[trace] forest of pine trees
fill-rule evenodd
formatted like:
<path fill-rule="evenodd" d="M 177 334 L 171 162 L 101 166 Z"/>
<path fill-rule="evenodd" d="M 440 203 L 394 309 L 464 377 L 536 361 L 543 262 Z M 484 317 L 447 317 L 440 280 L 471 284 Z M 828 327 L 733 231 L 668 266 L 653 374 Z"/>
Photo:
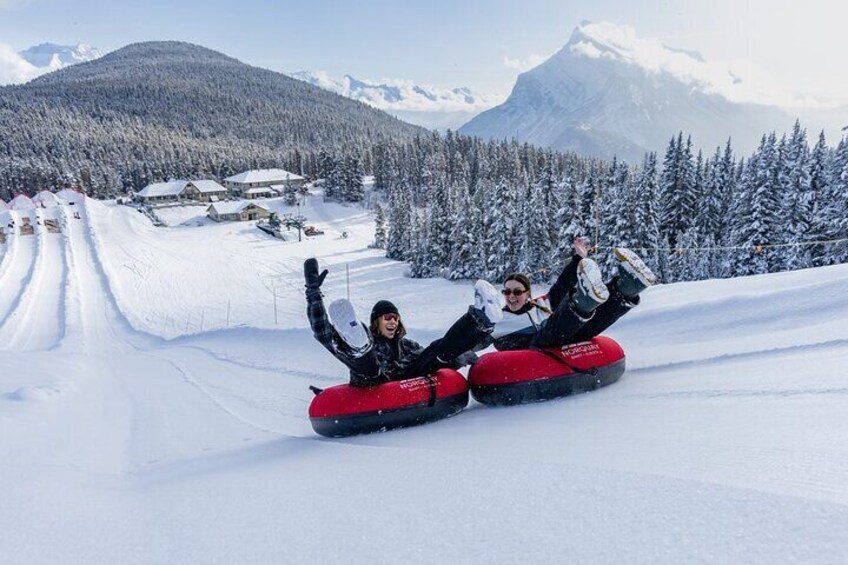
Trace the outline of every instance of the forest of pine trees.
<path fill-rule="evenodd" d="M 8 200 L 14 193 L 75 186 L 98 198 L 138 190 L 148 183 L 173 178 L 222 178 L 245 169 L 279 166 L 310 178 L 321 178 L 326 197 L 343 202 L 361 202 L 365 194 L 363 176 L 372 173 L 378 200 L 386 201 L 377 214 L 378 230 L 375 246 L 385 248 L 387 257 L 410 262 L 413 277 L 481 278 L 496 280 L 513 271 L 529 272 L 537 282 L 551 281 L 570 258 L 572 239 L 581 234 L 595 241 L 600 262 L 612 264 L 612 246 L 634 248 L 665 282 L 746 275 L 848 262 L 848 242 L 838 240 L 848 237 L 848 141 L 842 139 L 835 148 L 827 145 L 823 132 L 813 145 L 798 122 L 789 135 L 766 134 L 752 156 L 735 156 L 731 141 L 705 156 L 683 132 L 671 138 L 664 155 L 648 154 L 639 166 L 564 153 L 515 142 L 487 141 L 454 133 L 380 137 L 374 143 L 361 138 L 333 139 L 319 148 L 272 149 L 245 144 L 224 147 L 195 139 L 168 146 L 139 124 L 137 140 L 152 135 L 144 144 L 100 146 L 93 142 L 65 153 L 61 146 L 49 157 L 37 150 L 31 156 L 10 138 L 0 152 L 0 197 Z"/>
<path fill-rule="evenodd" d="M 443 137 L 435 134 L 406 144 L 380 144 L 371 149 L 376 188 L 386 192 L 387 209 L 380 217 L 387 257 L 410 262 L 413 277 L 482 278 L 498 280 L 512 271 L 530 272 L 536 282 L 551 281 L 570 258 L 572 238 L 581 233 L 596 242 L 601 263 L 612 264 L 611 248 L 622 245 L 638 251 L 664 282 L 748 275 L 848 262 L 848 196 L 848 141 L 842 139 L 836 148 L 829 148 L 822 133 L 812 148 L 799 122 L 788 135 L 765 134 L 753 155 L 737 159 L 730 140 L 706 157 L 683 132 L 671 139 L 662 161 L 652 152 L 637 168 L 616 160 L 609 162 L 541 149 L 525 144 L 483 141 L 450 133 Z"/>

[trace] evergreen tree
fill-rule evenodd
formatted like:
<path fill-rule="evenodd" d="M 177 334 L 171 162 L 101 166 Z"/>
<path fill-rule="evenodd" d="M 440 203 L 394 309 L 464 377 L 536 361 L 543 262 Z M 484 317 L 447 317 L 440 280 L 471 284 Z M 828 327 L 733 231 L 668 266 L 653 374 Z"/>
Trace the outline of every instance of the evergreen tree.
<path fill-rule="evenodd" d="M 413 219 L 409 191 L 403 183 L 390 192 L 387 241 L 386 246 L 386 257 L 403 261 L 411 258 L 411 243 L 410 232 Z"/>
<path fill-rule="evenodd" d="M 780 167 L 779 181 L 783 195 L 781 214 L 784 244 L 799 244 L 795 247 L 785 247 L 780 249 L 783 269 L 798 269 L 812 266 L 812 249 L 805 244 L 809 239 L 813 222 L 813 208 L 815 199 L 811 186 L 809 155 L 806 133 L 796 120 L 791 138 L 788 142 Z"/>
<path fill-rule="evenodd" d="M 677 237 L 690 227 L 695 216 L 695 207 L 697 200 L 695 166 L 692 161 L 691 137 L 684 144 L 681 131 L 676 140 L 672 140 L 667 150 L 660 182 L 660 209 L 659 218 L 661 235 L 669 240 L 672 245 L 676 244 Z"/>
<path fill-rule="evenodd" d="M 660 236 L 657 214 L 658 177 L 656 153 L 651 152 L 646 155 L 641 169 L 635 183 L 632 194 L 633 222 L 631 233 L 637 251 L 646 263 L 660 277 L 659 258 Z"/>
<path fill-rule="evenodd" d="M 516 268 L 518 251 L 514 236 L 516 232 L 517 201 L 514 188 L 510 186 L 506 178 L 502 178 L 495 188 L 493 205 L 485 210 L 488 216 L 488 239 L 490 243 L 488 262 L 488 278 L 497 280 L 503 278 Z"/>
<path fill-rule="evenodd" d="M 834 196 L 831 192 L 830 170 L 831 155 L 827 146 L 824 131 L 822 131 L 811 155 L 810 162 L 810 191 L 813 199 L 812 210 L 812 223 L 810 231 L 810 239 L 814 241 L 822 241 L 830 238 L 832 226 L 831 221 L 835 211 L 832 207 L 835 202 Z M 810 248 L 814 266 L 829 265 L 833 260 L 832 247 L 828 245 L 815 245 Z"/>
<path fill-rule="evenodd" d="M 447 268 L 449 263 L 451 250 L 451 240 L 453 209 L 449 200 L 445 177 L 441 176 L 436 181 L 436 185 L 431 198 L 429 207 L 427 252 L 429 256 L 429 262 L 434 273 L 441 273 L 441 270 Z"/>
<path fill-rule="evenodd" d="M 385 226 L 386 220 L 384 211 L 382 206 L 378 203 L 375 207 L 375 236 L 374 247 L 384 249 L 387 247 L 387 236 Z"/>

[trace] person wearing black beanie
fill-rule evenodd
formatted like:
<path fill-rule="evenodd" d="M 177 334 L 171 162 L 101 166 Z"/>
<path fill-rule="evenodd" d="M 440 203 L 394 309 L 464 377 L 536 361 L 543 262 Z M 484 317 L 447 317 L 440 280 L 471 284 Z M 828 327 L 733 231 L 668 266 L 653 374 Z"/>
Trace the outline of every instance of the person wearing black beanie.
<path fill-rule="evenodd" d="M 308 308 L 307 312 L 314 337 L 350 370 L 350 385 L 355 386 L 371 386 L 394 380 L 413 378 L 430 374 L 441 368 L 458 368 L 475 360 L 474 349 L 487 342 L 494 326 L 503 316 L 500 294 L 486 280 L 475 283 L 475 303 L 451 327 L 442 338 L 436 340 L 425 348 L 408 338 L 397 306 L 389 300 L 380 300 L 371 308 L 370 323 L 367 327 L 357 320 L 353 305 L 348 300 L 340 299 L 329 304 L 329 313 L 325 310 L 320 287 L 329 271 L 319 273 L 317 259 L 306 260 L 304 267 Z"/>
<path fill-rule="evenodd" d="M 373 324 L 377 318 L 386 314 L 392 314 L 399 315 L 399 312 L 396 306 L 391 302 L 387 300 L 379 300 L 373 307 L 371 312 L 370 321 Z"/>

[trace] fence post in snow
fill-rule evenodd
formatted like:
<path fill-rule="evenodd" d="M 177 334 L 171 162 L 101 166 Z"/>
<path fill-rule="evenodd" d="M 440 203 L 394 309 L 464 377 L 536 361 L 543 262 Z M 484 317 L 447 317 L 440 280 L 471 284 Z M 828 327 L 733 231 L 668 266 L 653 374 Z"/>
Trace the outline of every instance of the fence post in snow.
<path fill-rule="evenodd" d="M 205 310 L 202 310 L 201 314 L 200 327 L 200 332 L 203 332 L 205 315 Z"/>
<path fill-rule="evenodd" d="M 277 300 L 276 294 L 275 285 L 272 285 L 273 298 L 274 302 L 273 301 L 274 311 L 274 323 L 276 326 L 278 322 L 277 313 Z"/>

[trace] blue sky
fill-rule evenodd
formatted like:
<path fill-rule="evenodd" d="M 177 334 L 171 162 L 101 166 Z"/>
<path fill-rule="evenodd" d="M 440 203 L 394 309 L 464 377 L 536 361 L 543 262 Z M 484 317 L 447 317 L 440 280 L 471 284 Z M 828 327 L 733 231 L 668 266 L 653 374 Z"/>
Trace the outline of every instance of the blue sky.
<path fill-rule="evenodd" d="M 482 91 L 508 91 L 518 72 L 561 47 L 580 20 L 606 21 L 633 26 L 641 36 L 658 38 L 674 47 L 699 50 L 708 60 L 742 60 L 798 92 L 848 97 L 848 73 L 836 69 L 827 53 L 843 52 L 848 3 L 831 0 L 718 0 L 689 2 L 665 0 L 624 1 L 620 0 L 481 0 L 416 2 L 380 0 L 341 1 L 197 0 L 72 0 L 0 0 L 0 43 L 17 50 L 45 41 L 70 44 L 82 41 L 108 51 L 136 41 L 169 39 L 184 40 L 219 50 L 248 63 L 280 71 L 323 70 L 337 76 L 347 73 L 364 79 L 401 78 L 448 87 L 467 85 Z"/>

